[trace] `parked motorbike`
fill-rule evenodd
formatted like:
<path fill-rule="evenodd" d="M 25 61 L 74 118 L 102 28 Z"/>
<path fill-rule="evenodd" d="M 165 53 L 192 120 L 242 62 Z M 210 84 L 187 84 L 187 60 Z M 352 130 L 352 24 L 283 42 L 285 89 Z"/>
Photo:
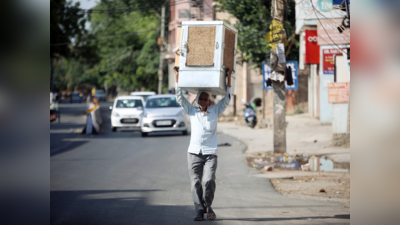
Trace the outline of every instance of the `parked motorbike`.
<path fill-rule="evenodd" d="M 246 123 L 249 127 L 254 128 L 256 126 L 257 122 L 257 117 L 255 112 L 253 108 L 249 102 L 247 102 L 246 104 L 245 102 L 245 107 L 246 107 L 244 112 L 244 116 Z"/>

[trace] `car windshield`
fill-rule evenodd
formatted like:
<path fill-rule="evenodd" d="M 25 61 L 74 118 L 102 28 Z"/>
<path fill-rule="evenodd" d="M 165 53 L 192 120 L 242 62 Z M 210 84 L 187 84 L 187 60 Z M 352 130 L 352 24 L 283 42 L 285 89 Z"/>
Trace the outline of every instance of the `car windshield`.
<path fill-rule="evenodd" d="M 96 90 L 96 94 L 104 94 L 105 93 L 104 90 Z"/>
<path fill-rule="evenodd" d="M 122 100 L 118 100 L 116 104 L 116 108 L 132 108 L 143 107 L 142 102 L 141 100 L 137 99 L 120 99 Z"/>
<path fill-rule="evenodd" d="M 152 98 L 147 100 L 146 104 L 146 108 L 159 108 L 176 107 L 180 107 L 178 103 L 176 102 L 176 98 L 174 97 L 165 97 L 161 98 Z"/>

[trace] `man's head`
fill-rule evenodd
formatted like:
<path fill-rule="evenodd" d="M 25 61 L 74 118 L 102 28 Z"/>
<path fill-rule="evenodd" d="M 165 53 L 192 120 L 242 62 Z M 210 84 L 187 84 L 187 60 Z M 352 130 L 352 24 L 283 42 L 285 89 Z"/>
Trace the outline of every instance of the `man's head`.
<path fill-rule="evenodd" d="M 205 109 L 209 106 L 210 106 L 211 103 L 210 96 L 209 94 L 205 92 L 201 92 L 198 98 L 198 106 L 199 104 L 200 108 Z"/>

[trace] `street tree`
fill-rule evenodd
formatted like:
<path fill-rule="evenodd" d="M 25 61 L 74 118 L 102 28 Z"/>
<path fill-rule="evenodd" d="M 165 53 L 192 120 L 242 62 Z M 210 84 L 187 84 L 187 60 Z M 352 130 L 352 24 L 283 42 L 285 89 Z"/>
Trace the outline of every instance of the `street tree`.
<path fill-rule="evenodd" d="M 86 16 L 84 11 L 80 10 L 80 3 L 78 2 L 74 4 L 70 1 L 64 0 L 50 0 L 50 44 L 51 42 L 50 51 L 50 58 L 68 57 L 70 53 L 72 43 L 71 40 L 85 34 L 85 28 Z"/>
<path fill-rule="evenodd" d="M 158 81 L 157 72 L 159 61 L 159 48 L 157 44 L 157 39 L 159 35 L 160 18 L 158 17 L 161 5 L 165 1 L 155 0 L 150 0 L 146 1 L 138 0 L 125 1 L 121 0 L 116 0 L 112 1 L 102 1 L 93 9 L 93 13 L 91 17 L 91 31 L 97 40 L 106 39 L 101 41 L 96 42 L 101 60 L 97 66 L 103 80 L 110 85 L 114 85 L 124 90 L 130 91 L 144 87 L 149 90 L 157 90 L 157 83 Z M 119 11 L 115 9 L 124 9 Z M 97 12 L 106 12 L 104 13 L 95 13 Z"/>
<path fill-rule="evenodd" d="M 251 61 L 256 67 L 261 68 L 261 64 L 266 58 L 267 53 L 271 50 L 263 36 L 269 32 L 269 26 L 271 23 L 271 0 L 218 0 L 217 11 L 228 12 L 238 19 L 238 20 L 234 26 L 239 31 L 238 40 L 238 48 L 240 51 L 241 57 L 241 62 L 246 62 Z M 288 42 L 291 42 L 291 36 L 294 31 L 295 25 L 295 2 L 287 0 L 287 20 L 285 24 L 286 33 L 289 38 Z M 298 56 L 298 48 L 299 44 L 295 37 L 288 59 L 297 60 Z"/>

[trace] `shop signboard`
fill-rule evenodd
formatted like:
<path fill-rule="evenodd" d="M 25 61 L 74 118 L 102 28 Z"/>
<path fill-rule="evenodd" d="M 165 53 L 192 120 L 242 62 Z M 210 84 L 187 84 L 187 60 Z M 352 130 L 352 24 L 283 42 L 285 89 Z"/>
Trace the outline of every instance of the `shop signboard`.
<path fill-rule="evenodd" d="M 329 83 L 327 84 L 328 90 L 328 103 L 347 103 L 349 100 L 349 82 L 338 82 L 334 83 Z"/>
<path fill-rule="evenodd" d="M 317 24 L 318 36 L 318 45 L 335 45 L 346 44 L 350 44 L 350 28 L 346 28 L 341 32 L 339 32 L 338 28 L 342 23 L 342 19 L 319 19 Z"/>
<path fill-rule="evenodd" d="M 334 74 L 334 55 L 341 55 L 343 54 L 341 50 L 337 48 L 335 49 L 323 49 L 323 74 Z"/>
<path fill-rule="evenodd" d="M 346 14 L 346 12 L 336 8 L 336 7 L 332 5 L 332 0 L 297 0 L 296 3 L 296 20 L 311 20 L 319 18 L 343 18 Z M 315 11 L 318 10 L 318 12 Z"/>
<path fill-rule="evenodd" d="M 305 41 L 306 45 L 305 58 L 305 63 L 310 64 L 319 64 L 320 62 L 320 48 L 318 44 L 318 37 L 317 30 L 305 30 Z"/>

